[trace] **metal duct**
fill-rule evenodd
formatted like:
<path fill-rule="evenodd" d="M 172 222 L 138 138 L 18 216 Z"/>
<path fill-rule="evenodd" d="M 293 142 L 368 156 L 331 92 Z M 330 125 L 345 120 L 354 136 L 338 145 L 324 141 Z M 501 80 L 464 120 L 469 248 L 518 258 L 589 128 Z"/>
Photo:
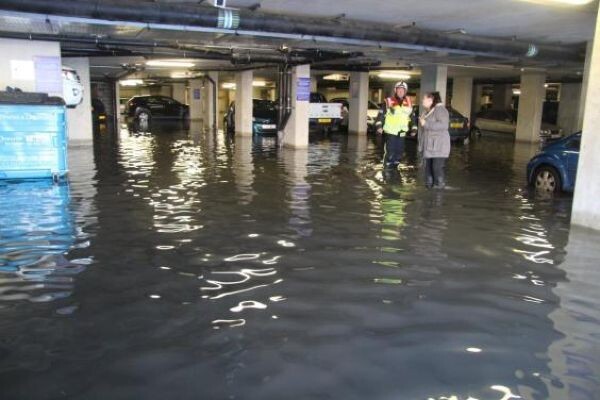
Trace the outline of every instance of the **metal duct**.
<path fill-rule="evenodd" d="M 180 25 L 182 30 L 202 29 L 206 31 L 215 30 L 235 30 L 235 34 L 279 38 L 300 39 L 343 43 L 341 44 L 401 48 L 405 48 L 424 51 L 445 51 L 454 53 L 496 57 L 525 58 L 540 60 L 569 60 L 580 62 L 584 60 L 584 50 L 576 46 L 540 45 L 512 40 L 449 34 L 440 32 L 417 29 L 406 29 L 398 30 L 391 27 L 359 22 L 343 22 L 335 24 L 323 19 L 270 14 L 247 10 L 239 10 L 237 15 L 227 15 L 217 8 L 212 7 L 150 2 L 138 2 L 134 4 L 113 0 L 82 1 L 62 0 L 0 0 L 0 9 L 14 11 L 91 18 L 106 20 L 161 24 L 165 30 L 172 25 Z"/>

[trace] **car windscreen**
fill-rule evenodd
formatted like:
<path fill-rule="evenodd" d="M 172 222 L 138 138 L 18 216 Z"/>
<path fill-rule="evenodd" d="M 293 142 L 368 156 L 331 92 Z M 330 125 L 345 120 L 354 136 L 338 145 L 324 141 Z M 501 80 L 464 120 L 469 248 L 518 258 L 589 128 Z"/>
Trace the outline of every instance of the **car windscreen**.
<path fill-rule="evenodd" d="M 258 118 L 273 119 L 277 119 L 277 110 L 274 102 L 266 100 L 255 100 L 253 103 L 253 116 Z"/>

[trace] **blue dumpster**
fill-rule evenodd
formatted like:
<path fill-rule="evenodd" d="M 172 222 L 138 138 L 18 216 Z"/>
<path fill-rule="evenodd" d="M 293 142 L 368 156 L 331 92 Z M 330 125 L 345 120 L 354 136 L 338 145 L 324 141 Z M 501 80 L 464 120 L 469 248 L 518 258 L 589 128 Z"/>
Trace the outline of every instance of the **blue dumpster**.
<path fill-rule="evenodd" d="M 47 101 L 46 103 L 30 104 L 7 104 L 0 101 L 0 179 L 18 179 L 59 178 L 67 174 L 67 140 L 65 110 L 64 105 L 57 102 Z"/>

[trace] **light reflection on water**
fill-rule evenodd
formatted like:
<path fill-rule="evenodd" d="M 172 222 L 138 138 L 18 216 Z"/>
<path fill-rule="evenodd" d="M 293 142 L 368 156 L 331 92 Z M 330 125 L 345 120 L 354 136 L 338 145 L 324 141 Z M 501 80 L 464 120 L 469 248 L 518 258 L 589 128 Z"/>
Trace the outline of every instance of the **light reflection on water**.
<path fill-rule="evenodd" d="M 428 191 L 421 187 L 412 144 L 400 173 L 381 171 L 377 143 L 355 137 L 316 140 L 307 151 L 280 150 L 271 139 L 230 139 L 219 133 L 202 134 L 194 123 L 188 132 L 171 125 L 153 134 L 110 136 L 95 144 L 93 159 L 76 150 L 67 195 L 54 185 L 42 189 L 38 208 L 18 209 L 0 202 L 0 381 L 4 398 L 114 398 L 118 399 L 211 398 L 275 399 L 290 398 L 399 399 L 595 399 L 598 392 L 600 326 L 596 240 L 568 229 L 570 198 L 538 199 L 524 188 L 523 166 L 533 149 L 491 138 L 452 148 L 447 191 Z M 0 186 L 2 200 L 12 197 Z"/>

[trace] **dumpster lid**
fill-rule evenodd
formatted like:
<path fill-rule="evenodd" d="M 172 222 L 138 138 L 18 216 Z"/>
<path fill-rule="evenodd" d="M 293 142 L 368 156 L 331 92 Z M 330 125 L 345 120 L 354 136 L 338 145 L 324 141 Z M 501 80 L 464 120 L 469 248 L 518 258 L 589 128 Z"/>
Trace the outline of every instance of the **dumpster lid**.
<path fill-rule="evenodd" d="M 19 105 L 60 105 L 64 106 L 65 102 L 62 98 L 55 96 L 49 96 L 45 93 L 28 92 L 24 92 L 19 89 L 15 89 L 8 87 L 6 91 L 0 91 L 0 104 Z"/>

